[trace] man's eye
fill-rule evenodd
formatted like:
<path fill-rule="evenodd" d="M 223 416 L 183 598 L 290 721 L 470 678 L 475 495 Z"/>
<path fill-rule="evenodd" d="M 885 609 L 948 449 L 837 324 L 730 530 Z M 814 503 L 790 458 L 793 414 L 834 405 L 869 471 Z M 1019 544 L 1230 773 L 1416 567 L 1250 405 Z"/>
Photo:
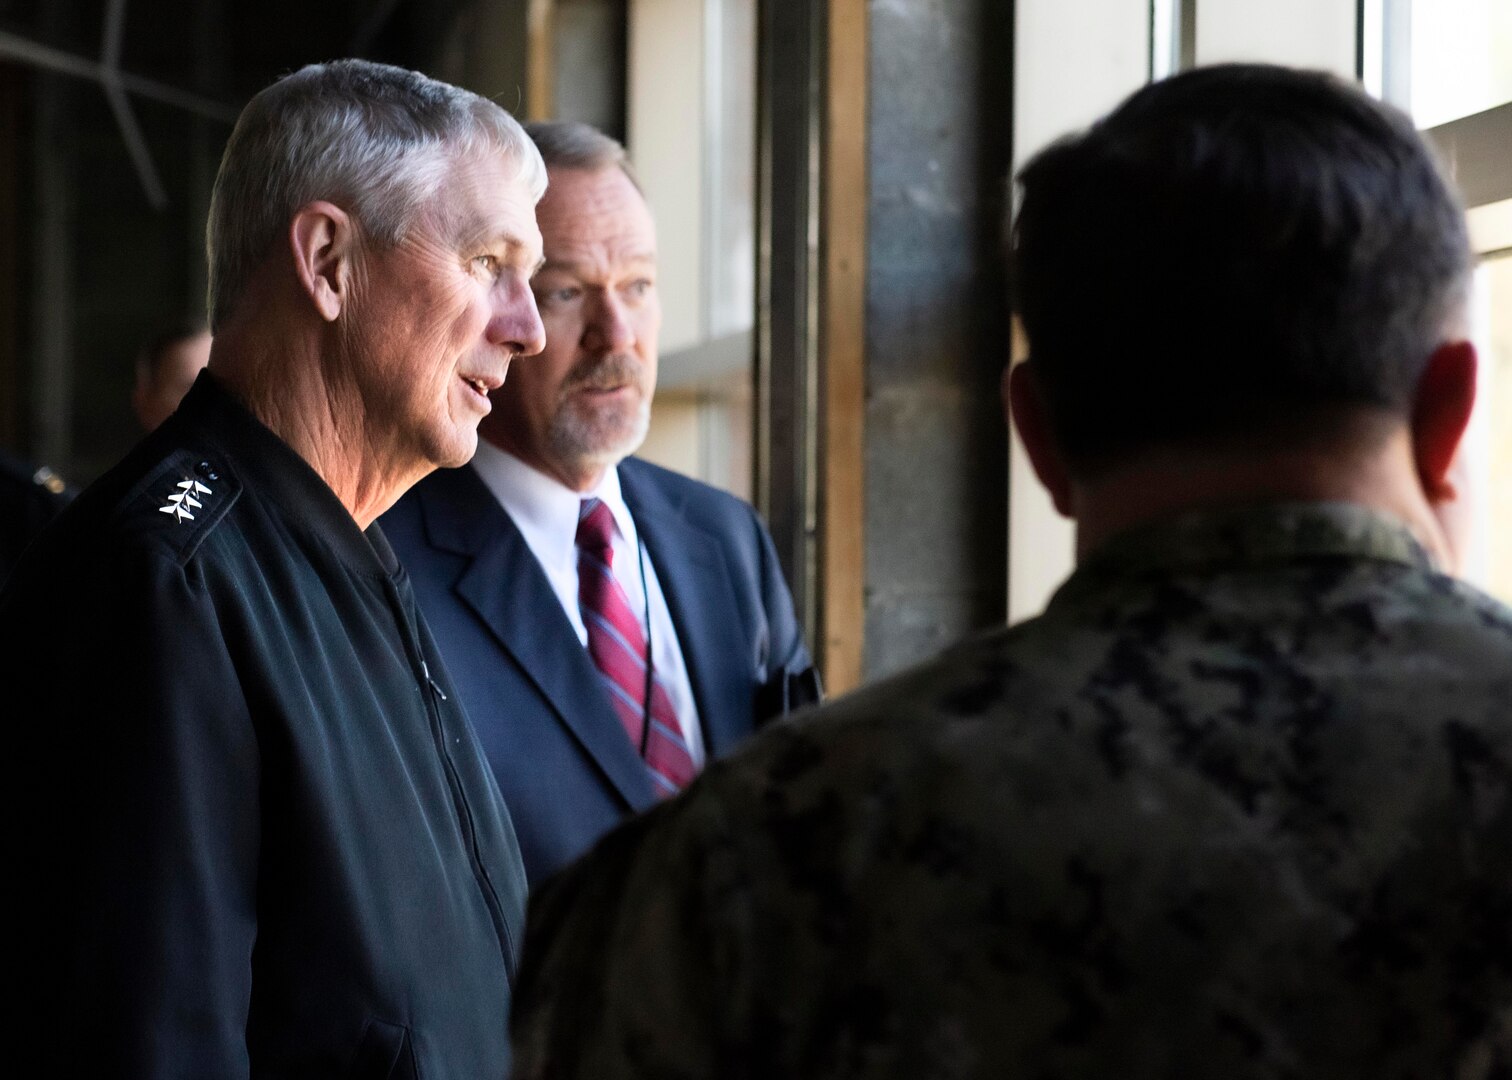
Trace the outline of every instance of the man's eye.
<path fill-rule="evenodd" d="M 495 256 L 487 254 L 474 257 L 472 261 L 475 267 L 492 276 L 497 276 L 499 269 L 499 261 Z"/>
<path fill-rule="evenodd" d="M 647 295 L 652 291 L 654 284 L 650 279 L 638 279 L 629 283 L 626 289 L 627 293 L 631 296 L 637 298 L 641 298 Z"/>
<path fill-rule="evenodd" d="M 541 293 L 539 299 L 544 302 L 554 304 L 564 304 L 574 302 L 581 294 L 581 288 L 574 286 L 564 286 L 558 288 L 545 290 Z"/>

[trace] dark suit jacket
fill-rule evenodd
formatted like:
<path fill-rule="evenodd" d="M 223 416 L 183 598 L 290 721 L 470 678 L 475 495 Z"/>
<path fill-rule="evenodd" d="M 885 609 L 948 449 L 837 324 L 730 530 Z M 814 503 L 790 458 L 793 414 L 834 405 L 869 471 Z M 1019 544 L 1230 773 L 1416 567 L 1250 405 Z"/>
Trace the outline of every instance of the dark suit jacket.
<path fill-rule="evenodd" d="M 501 788 L 516 827 L 529 880 L 534 884 L 578 855 L 629 813 L 651 807 L 656 800 L 644 766 L 611 708 L 600 678 L 521 533 L 473 468 L 436 472 L 408 493 L 382 520 L 382 527 L 412 577 L 414 588 Z M 662 587 L 685 659 L 710 761 L 727 753 L 763 721 L 785 710 L 783 701 L 817 696 L 817 684 L 769 534 L 752 507 L 727 493 L 648 463 L 630 459 L 619 465 L 622 490 Z"/>

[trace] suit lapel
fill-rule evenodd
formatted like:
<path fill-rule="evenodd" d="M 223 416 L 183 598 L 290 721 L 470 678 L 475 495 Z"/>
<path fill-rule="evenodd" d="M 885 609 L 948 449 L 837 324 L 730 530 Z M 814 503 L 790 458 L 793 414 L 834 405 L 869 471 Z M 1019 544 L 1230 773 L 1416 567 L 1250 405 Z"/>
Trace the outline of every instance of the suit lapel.
<path fill-rule="evenodd" d="M 689 521 L 683 509 L 656 480 L 654 474 L 632 459 L 620 464 L 620 484 L 663 591 L 688 671 L 710 761 L 727 753 L 752 729 L 752 693 L 748 644 L 741 633 L 739 609 L 718 539 Z"/>
<path fill-rule="evenodd" d="M 597 669 L 579 641 L 545 575 L 521 533 L 470 466 L 450 471 L 445 482 L 429 484 L 422 501 L 428 537 L 433 545 L 470 558 L 454 586 L 458 598 L 472 610 L 533 683 L 559 721 L 565 725 L 630 807 L 641 811 L 656 802 L 646 770 L 605 698 Z"/>

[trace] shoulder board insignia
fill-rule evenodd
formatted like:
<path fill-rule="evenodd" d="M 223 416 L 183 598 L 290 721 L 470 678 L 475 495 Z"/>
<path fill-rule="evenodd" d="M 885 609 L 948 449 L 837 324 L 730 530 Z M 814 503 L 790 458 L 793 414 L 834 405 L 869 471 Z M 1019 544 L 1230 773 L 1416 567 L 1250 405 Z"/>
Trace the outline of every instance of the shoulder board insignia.
<path fill-rule="evenodd" d="M 118 503 L 113 521 L 127 534 L 153 538 L 152 542 L 166 545 L 181 559 L 189 559 L 237 501 L 242 489 L 239 480 L 221 460 L 200 450 L 181 449 L 167 455 L 141 477 Z"/>
<path fill-rule="evenodd" d="M 167 496 L 165 505 L 159 507 L 158 512 L 173 516 L 177 523 L 194 520 L 193 510 L 202 509 L 204 504 L 197 496 L 208 496 L 213 494 L 211 489 L 193 478 L 187 477 L 176 484 L 176 490 Z"/>

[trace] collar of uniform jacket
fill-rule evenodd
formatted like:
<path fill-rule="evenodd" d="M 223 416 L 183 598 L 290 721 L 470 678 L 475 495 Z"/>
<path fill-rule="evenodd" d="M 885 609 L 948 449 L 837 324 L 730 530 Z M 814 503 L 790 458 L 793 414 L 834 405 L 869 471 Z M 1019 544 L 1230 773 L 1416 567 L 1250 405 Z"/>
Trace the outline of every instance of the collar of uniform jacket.
<path fill-rule="evenodd" d="M 312 467 L 282 439 L 256 418 L 212 373 L 203 370 L 171 420 L 185 434 L 179 437 L 220 448 L 227 460 L 207 462 L 211 467 L 234 468 L 243 487 L 256 492 L 259 498 L 282 507 L 292 523 L 331 550 L 355 573 L 392 576 L 400 565 L 377 524 L 363 532 L 330 487 Z"/>
<path fill-rule="evenodd" d="M 1086 556 L 1051 601 L 1051 607 L 1063 607 L 1100 594 L 1112 582 L 1179 573 L 1253 568 L 1305 559 L 1347 558 L 1392 562 L 1430 571 L 1436 569 L 1431 557 L 1401 521 L 1356 504 L 1345 503 L 1289 502 L 1189 513 L 1141 526 L 1114 537 Z"/>

